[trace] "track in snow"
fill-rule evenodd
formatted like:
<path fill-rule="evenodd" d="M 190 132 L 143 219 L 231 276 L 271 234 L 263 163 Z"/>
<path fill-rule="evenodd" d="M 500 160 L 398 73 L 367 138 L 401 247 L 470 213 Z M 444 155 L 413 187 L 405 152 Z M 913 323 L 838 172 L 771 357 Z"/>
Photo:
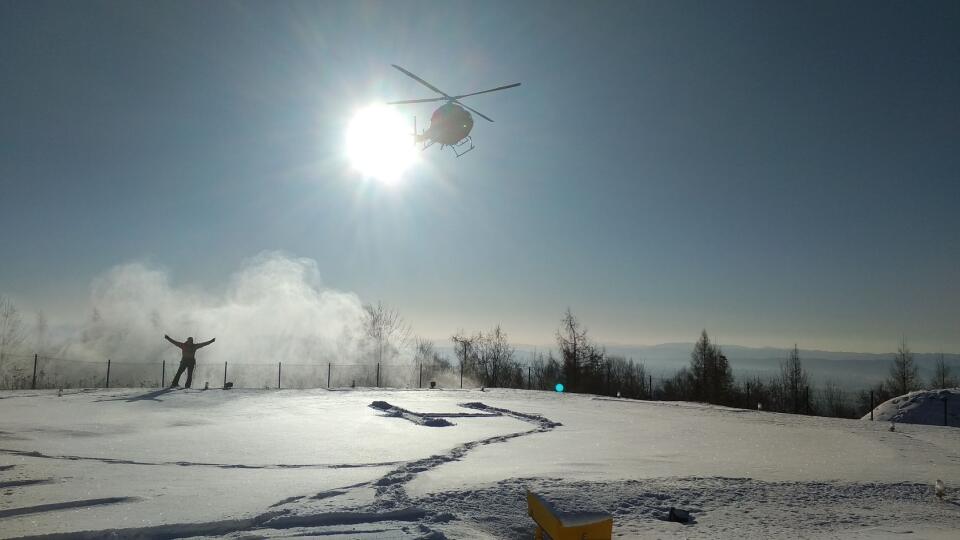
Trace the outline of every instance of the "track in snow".
<path fill-rule="evenodd" d="M 328 468 L 398 466 L 379 479 L 325 491 L 317 494 L 289 497 L 269 506 L 270 510 L 250 518 L 221 520 L 203 523 L 188 523 L 55 534 L 24 538 L 68 540 L 82 540 L 103 538 L 126 539 L 154 538 L 171 539 L 198 536 L 219 536 L 241 532 L 327 527 L 387 522 L 400 524 L 418 522 L 418 539 L 445 540 L 444 534 L 432 530 L 426 523 L 443 522 L 453 518 L 452 514 L 443 513 L 436 515 L 412 503 L 403 486 L 418 474 L 463 457 L 472 450 L 480 446 L 504 442 L 531 434 L 549 431 L 561 425 L 538 415 L 491 407 L 481 403 L 460 404 L 466 408 L 488 411 L 484 413 L 414 413 L 383 402 L 374 402 L 371 407 L 425 426 L 432 425 L 418 420 L 445 417 L 473 418 L 477 417 L 508 416 L 536 425 L 534 429 L 466 442 L 444 453 L 410 461 L 345 465 L 274 465 L 254 466 L 185 462 L 154 462 L 73 456 L 52 456 L 34 452 L 0 449 L 2 453 L 52 459 L 90 460 L 116 464 L 197 466 L 229 468 Z M 299 513 L 289 505 L 309 500 L 322 501 L 350 495 L 356 490 L 374 489 L 374 503 L 344 511 Z M 121 497 L 114 500 L 75 501 L 61 505 L 112 504 L 131 499 Z M 9 512 L 30 512 L 30 508 L 14 509 Z M 390 531 L 371 529 L 370 534 Z M 347 535 L 361 531 L 342 531 Z"/>

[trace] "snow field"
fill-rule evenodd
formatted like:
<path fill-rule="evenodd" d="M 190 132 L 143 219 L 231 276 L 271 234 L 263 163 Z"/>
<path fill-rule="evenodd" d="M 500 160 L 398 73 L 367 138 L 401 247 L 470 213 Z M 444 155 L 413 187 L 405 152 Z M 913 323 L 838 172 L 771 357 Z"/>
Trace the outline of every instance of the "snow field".
<path fill-rule="evenodd" d="M 0 537 L 64 533 L 58 538 L 217 537 L 322 535 L 332 538 L 532 538 L 533 523 L 526 514 L 525 489 L 534 489 L 565 511 L 604 511 L 613 514 L 616 538 L 659 537 L 720 538 L 872 537 L 953 538 L 960 530 L 960 478 L 960 434 L 952 428 L 906 425 L 891 434 L 886 423 L 796 416 L 684 403 L 651 402 L 514 390 L 262 390 L 158 391 L 124 389 L 86 391 L 56 396 L 56 392 L 0 392 Z M 687 526 L 662 520 L 671 506 L 690 510 L 695 521 Z M 948 496 L 942 503 L 933 497 L 932 482 L 938 477 L 948 484 Z"/>

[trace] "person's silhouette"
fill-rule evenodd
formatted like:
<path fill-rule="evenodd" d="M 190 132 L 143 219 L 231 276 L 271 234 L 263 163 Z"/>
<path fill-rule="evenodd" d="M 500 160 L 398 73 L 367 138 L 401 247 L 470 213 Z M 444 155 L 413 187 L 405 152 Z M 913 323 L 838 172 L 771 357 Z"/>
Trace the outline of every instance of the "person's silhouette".
<path fill-rule="evenodd" d="M 193 337 L 188 337 L 185 342 L 179 342 L 171 338 L 167 335 L 164 335 L 165 339 L 181 349 L 182 353 L 181 361 L 177 372 L 172 382 L 171 387 L 175 387 L 179 385 L 179 380 L 182 373 L 187 370 L 187 378 L 185 384 L 185 388 L 190 388 L 192 381 L 192 376 L 196 363 L 195 354 L 198 349 L 206 346 L 214 342 L 215 338 L 205 342 L 199 343 L 194 343 Z"/>

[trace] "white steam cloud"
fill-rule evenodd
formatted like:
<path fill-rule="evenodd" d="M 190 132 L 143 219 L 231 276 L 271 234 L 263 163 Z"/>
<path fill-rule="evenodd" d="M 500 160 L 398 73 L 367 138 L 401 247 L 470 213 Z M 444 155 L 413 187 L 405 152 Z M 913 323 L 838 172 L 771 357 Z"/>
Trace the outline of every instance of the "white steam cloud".
<path fill-rule="evenodd" d="M 231 277 L 225 290 L 218 294 L 203 292 L 193 287 L 172 287 L 167 272 L 139 263 L 126 264 L 113 268 L 94 282 L 91 297 L 91 314 L 77 338 L 68 343 L 62 353 L 65 357 L 100 361 L 107 358 L 120 362 L 151 362 L 178 357 L 179 351 L 163 339 L 164 333 L 180 341 L 191 335 L 197 342 L 216 337 L 216 343 L 197 352 L 200 363 L 275 363 L 279 361 L 302 364 L 369 362 L 370 346 L 364 334 L 365 314 L 362 302 L 355 294 L 326 288 L 322 284 L 316 263 L 310 259 L 289 257 L 276 253 L 264 253 L 247 262 L 242 269 Z"/>

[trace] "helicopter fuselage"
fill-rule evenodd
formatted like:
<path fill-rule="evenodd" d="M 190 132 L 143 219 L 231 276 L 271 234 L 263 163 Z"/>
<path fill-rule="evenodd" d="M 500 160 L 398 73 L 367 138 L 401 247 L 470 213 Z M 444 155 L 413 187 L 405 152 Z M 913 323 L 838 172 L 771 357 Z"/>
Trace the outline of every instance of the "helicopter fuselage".
<path fill-rule="evenodd" d="M 474 123 L 472 115 L 463 108 L 453 103 L 447 103 L 434 111 L 431 117 L 430 125 L 422 134 L 418 135 L 418 141 L 439 143 L 443 146 L 452 146 L 456 145 L 468 137 Z"/>

